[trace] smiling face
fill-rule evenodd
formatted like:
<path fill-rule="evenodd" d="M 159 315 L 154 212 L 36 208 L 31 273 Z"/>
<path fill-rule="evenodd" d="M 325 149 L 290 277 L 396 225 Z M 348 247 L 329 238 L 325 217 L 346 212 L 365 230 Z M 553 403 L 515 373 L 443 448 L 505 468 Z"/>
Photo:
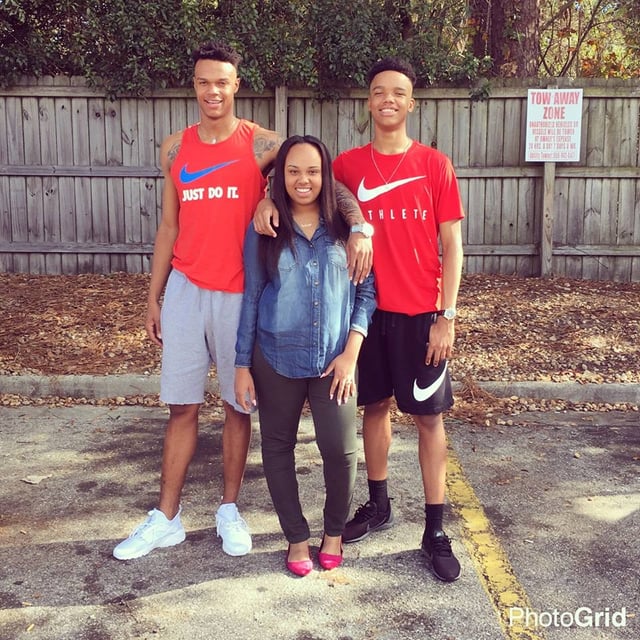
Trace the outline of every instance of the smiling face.
<path fill-rule="evenodd" d="M 373 78 L 370 85 L 368 103 L 371 114 L 375 124 L 382 129 L 394 129 L 403 125 L 408 114 L 413 111 L 415 102 L 412 96 L 413 87 L 409 77 L 397 71 L 387 70 L 379 73 Z"/>
<path fill-rule="evenodd" d="M 293 145 L 287 154 L 284 165 L 284 182 L 286 191 L 291 201 L 291 207 L 294 212 L 318 207 L 317 201 L 322 188 L 322 161 L 320 153 L 314 145 L 307 143 Z"/>
<path fill-rule="evenodd" d="M 233 64 L 216 60 L 201 59 L 195 64 L 194 73 L 194 87 L 202 119 L 220 119 L 226 117 L 233 116 L 234 98 L 239 88 L 239 81 L 236 69 Z"/>

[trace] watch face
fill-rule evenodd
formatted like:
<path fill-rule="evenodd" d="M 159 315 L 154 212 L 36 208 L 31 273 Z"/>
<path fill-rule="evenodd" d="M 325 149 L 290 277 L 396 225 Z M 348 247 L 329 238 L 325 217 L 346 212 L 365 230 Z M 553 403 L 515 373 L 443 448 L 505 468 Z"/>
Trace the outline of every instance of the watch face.
<path fill-rule="evenodd" d="M 353 225 L 351 228 L 351 232 L 358 232 L 362 233 L 365 237 L 369 238 L 373 236 L 374 230 L 373 226 L 369 223 L 365 223 Z"/>
<path fill-rule="evenodd" d="M 445 309 L 443 314 L 444 316 L 447 320 L 451 320 L 455 318 L 456 316 L 456 310 L 454 309 Z"/>

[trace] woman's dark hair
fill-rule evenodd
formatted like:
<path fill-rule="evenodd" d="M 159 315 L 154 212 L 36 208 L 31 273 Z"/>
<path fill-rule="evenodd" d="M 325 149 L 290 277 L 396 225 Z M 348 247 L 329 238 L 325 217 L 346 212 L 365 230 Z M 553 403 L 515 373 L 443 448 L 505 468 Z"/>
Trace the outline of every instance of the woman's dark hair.
<path fill-rule="evenodd" d="M 286 140 L 280 148 L 275 161 L 274 175 L 271 188 L 271 196 L 279 213 L 279 225 L 276 238 L 265 236 L 260 236 L 260 258 L 271 276 L 276 273 L 279 257 L 284 247 L 290 247 L 295 256 L 294 237 L 295 233 L 290 199 L 285 186 L 285 165 L 287 156 L 291 148 L 298 144 L 310 144 L 318 150 L 321 158 L 321 167 L 322 187 L 318 198 L 321 218 L 322 218 L 329 236 L 335 240 L 347 241 L 349 234 L 349 227 L 338 211 L 332 165 L 332 158 L 325 144 L 315 136 L 307 135 L 293 135 Z"/>

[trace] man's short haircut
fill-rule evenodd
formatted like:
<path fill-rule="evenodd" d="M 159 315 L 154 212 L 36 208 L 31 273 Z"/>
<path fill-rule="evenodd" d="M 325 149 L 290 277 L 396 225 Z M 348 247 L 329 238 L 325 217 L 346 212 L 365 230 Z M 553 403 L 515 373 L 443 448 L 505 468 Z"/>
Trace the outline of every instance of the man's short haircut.
<path fill-rule="evenodd" d="M 399 72 L 408 77 L 414 87 L 418 78 L 411 64 L 407 61 L 401 58 L 395 57 L 387 57 L 377 61 L 370 69 L 367 76 L 367 86 L 370 86 L 375 76 L 380 73 L 386 71 L 394 71 Z"/>
<path fill-rule="evenodd" d="M 192 52 L 192 58 L 194 65 L 201 59 L 215 60 L 232 64 L 237 70 L 242 60 L 242 56 L 231 46 L 223 43 L 210 41 L 202 44 Z"/>

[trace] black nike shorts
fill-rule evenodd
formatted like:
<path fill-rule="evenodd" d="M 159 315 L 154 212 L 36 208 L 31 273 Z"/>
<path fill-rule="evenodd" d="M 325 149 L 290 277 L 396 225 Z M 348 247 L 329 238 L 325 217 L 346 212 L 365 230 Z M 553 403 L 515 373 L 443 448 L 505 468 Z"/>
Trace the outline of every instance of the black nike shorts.
<path fill-rule="evenodd" d="M 436 313 L 426 313 L 415 316 L 376 310 L 366 338 L 363 343 L 358 361 L 358 405 L 372 404 L 394 396 L 399 410 L 410 415 L 435 415 L 450 409 L 454 402 L 447 360 L 436 366 L 424 364 L 430 327 L 437 317 Z"/>

